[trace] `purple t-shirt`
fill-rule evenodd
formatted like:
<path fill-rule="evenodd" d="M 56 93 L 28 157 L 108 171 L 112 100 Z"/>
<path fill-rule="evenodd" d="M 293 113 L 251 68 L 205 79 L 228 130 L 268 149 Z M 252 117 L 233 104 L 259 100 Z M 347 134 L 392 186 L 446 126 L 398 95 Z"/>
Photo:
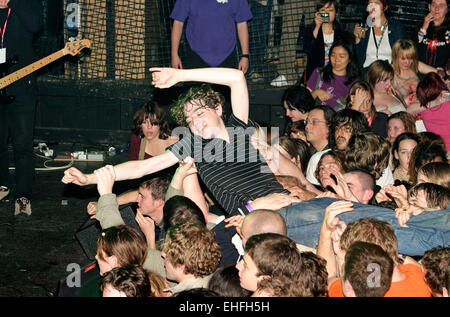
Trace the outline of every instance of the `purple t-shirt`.
<path fill-rule="evenodd" d="M 348 85 L 344 85 L 347 80 L 347 76 L 339 76 L 334 74 L 334 78 L 328 83 L 324 82 L 323 75 L 318 83 L 319 75 L 319 70 L 320 69 L 316 68 L 311 75 L 307 82 L 307 86 L 312 90 L 321 89 L 326 91 L 333 95 L 333 96 L 330 100 L 322 102 L 322 104 L 327 105 L 333 108 L 338 107 L 337 99 L 340 99 L 345 107 L 345 99 L 348 95 L 351 87 L 357 80 L 354 81 Z"/>
<path fill-rule="evenodd" d="M 188 19 L 186 27 L 186 37 L 189 44 L 193 51 L 197 53 L 202 59 L 212 67 L 217 66 L 223 62 L 231 53 L 235 49 L 236 41 L 236 23 L 240 23 L 252 19 L 252 14 L 246 0 L 177 0 L 170 17 L 173 19 L 184 23 Z"/>

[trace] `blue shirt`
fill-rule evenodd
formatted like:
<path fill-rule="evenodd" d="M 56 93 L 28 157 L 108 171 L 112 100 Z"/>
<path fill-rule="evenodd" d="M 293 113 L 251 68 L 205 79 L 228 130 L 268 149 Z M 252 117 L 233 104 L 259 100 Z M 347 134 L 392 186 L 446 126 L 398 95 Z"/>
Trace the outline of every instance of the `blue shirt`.
<path fill-rule="evenodd" d="M 177 0 L 170 17 L 173 19 L 184 23 L 188 19 L 186 27 L 186 37 L 191 49 L 199 55 L 206 63 L 212 67 L 218 66 L 230 55 L 235 48 L 236 42 L 236 24 L 250 20 L 253 16 L 246 0 Z"/>

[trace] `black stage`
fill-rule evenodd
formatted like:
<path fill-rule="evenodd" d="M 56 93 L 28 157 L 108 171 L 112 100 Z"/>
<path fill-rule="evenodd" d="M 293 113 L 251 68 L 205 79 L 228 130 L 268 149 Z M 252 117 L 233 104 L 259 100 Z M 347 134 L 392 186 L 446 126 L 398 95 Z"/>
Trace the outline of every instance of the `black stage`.
<path fill-rule="evenodd" d="M 59 170 L 36 171 L 33 189 L 32 212 L 31 217 L 23 213 L 14 217 L 14 203 L 11 194 L 0 202 L 0 297 L 52 297 L 57 295 L 58 282 L 73 272 L 67 269 L 69 264 L 76 263 L 82 268 L 91 262 L 86 255 L 74 235 L 77 230 L 88 218 L 86 207 L 87 203 L 98 198 L 96 186 L 81 187 L 74 185 L 66 185 L 61 182 L 64 169 Z M 128 156 L 127 151 L 120 154 L 107 158 L 102 162 L 74 162 L 74 165 L 84 172 L 90 172 L 106 164 L 117 164 L 127 160 Z M 57 144 L 55 148 L 55 154 L 69 152 L 73 145 Z M 37 157 L 35 166 L 42 169 L 45 159 Z M 71 162 L 48 162 L 52 166 L 62 166 Z M 15 177 L 11 171 L 10 178 Z M 14 165 L 10 159 L 10 166 Z"/>

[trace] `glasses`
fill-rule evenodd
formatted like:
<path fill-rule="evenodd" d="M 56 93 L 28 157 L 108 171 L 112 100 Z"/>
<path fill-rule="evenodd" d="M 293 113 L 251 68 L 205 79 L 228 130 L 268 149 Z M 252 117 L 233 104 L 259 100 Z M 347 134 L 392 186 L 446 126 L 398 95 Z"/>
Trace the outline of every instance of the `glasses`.
<path fill-rule="evenodd" d="M 308 120 L 303 120 L 303 122 L 305 125 L 306 126 L 308 124 L 310 124 L 314 126 L 320 124 L 318 123 L 323 123 L 327 124 L 327 122 L 325 121 L 315 119 L 311 120 L 307 119 Z"/>

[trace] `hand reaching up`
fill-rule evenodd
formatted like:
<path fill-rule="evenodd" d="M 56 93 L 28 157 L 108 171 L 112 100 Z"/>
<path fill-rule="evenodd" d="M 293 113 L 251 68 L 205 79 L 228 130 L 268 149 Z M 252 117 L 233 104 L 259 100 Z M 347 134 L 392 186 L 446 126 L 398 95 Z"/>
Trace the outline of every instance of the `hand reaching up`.
<path fill-rule="evenodd" d="M 107 165 L 103 167 L 94 171 L 95 176 L 96 174 L 97 180 L 97 188 L 100 196 L 105 194 L 109 194 L 112 193 L 112 189 L 115 181 L 115 171 L 113 166 L 111 165 Z"/>

